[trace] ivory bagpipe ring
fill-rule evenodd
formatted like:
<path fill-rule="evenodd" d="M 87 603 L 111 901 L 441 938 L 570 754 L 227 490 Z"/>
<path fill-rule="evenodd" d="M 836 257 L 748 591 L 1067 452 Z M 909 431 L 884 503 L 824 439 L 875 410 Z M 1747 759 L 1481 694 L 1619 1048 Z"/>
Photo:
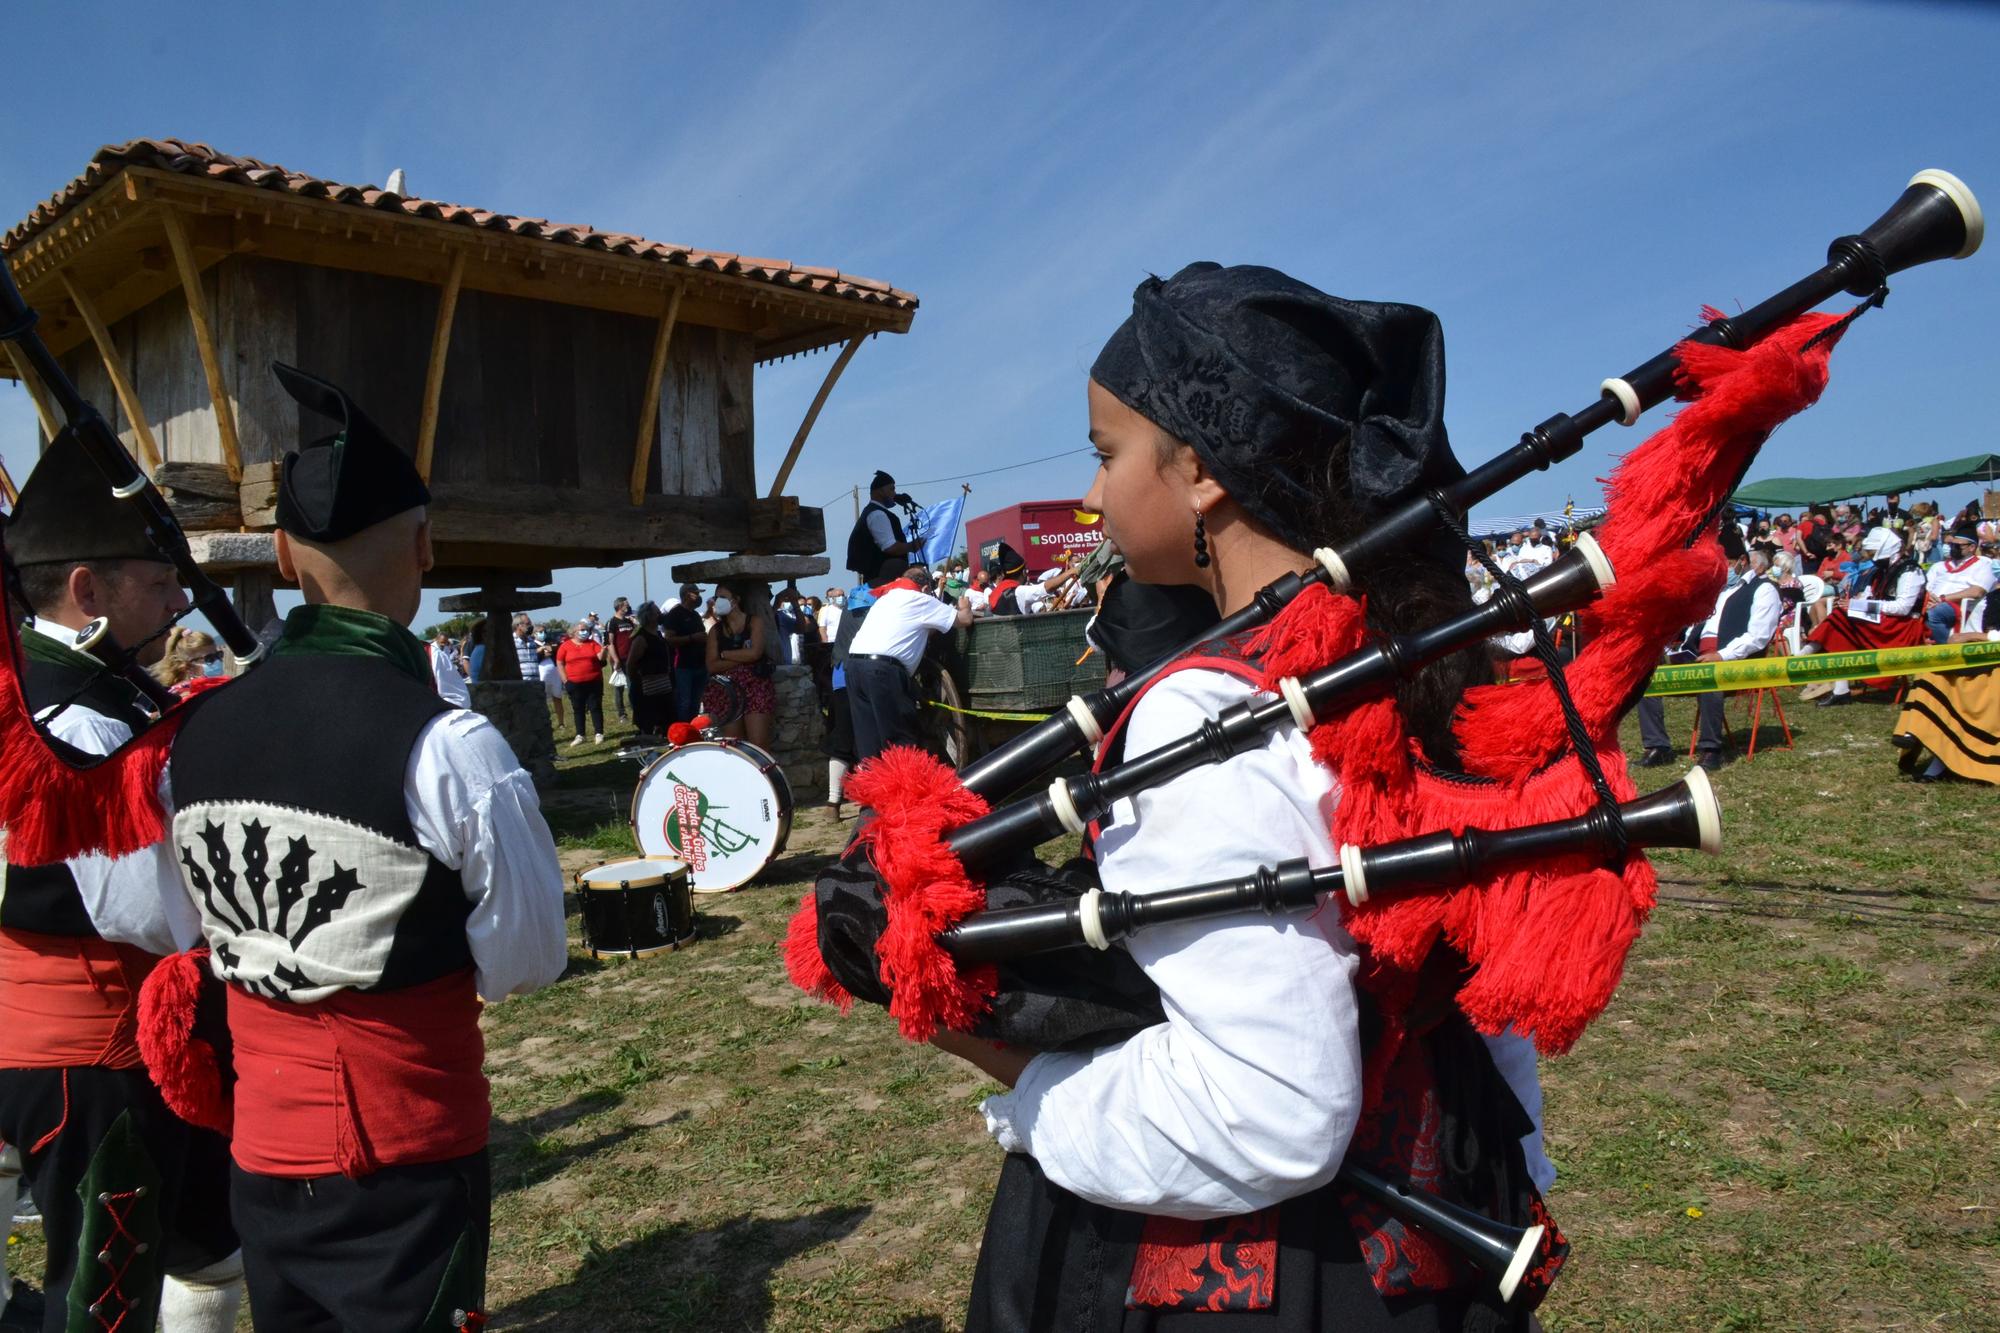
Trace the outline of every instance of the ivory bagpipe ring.
<path fill-rule="evenodd" d="M 1922 184 L 1936 189 L 1945 194 L 1957 208 L 1963 220 L 1965 232 L 1964 244 L 1952 257 L 1959 260 L 1968 257 L 1978 250 L 1983 240 L 1983 214 L 1976 197 L 1960 178 L 1942 169 L 1925 169 L 1915 174 L 1908 183 L 1912 186 Z"/>

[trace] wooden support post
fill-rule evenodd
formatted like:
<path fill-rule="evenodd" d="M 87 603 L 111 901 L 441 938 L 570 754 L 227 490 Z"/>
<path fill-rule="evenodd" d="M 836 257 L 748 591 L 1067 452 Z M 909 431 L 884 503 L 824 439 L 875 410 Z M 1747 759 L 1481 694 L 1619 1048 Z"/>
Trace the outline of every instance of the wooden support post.
<path fill-rule="evenodd" d="M 800 453 L 804 443 L 834 385 L 858 349 L 865 335 L 856 335 L 848 341 L 833 364 L 807 411 L 772 485 L 768 496 L 774 498 L 781 494 Z"/>
<path fill-rule="evenodd" d="M 442 386 L 455 310 L 465 270 L 466 252 L 462 248 L 455 251 L 441 294 L 425 384 L 414 465 L 427 483 L 431 475 L 435 436 L 440 407 Z"/>
<path fill-rule="evenodd" d="M 233 582 L 233 602 L 239 618 L 254 633 L 262 633 L 277 617 L 274 595 L 275 587 L 275 575 L 272 571 L 257 569 L 245 569 L 236 573 Z"/>
<path fill-rule="evenodd" d="M 3 462 L 0 462 L 0 498 L 4 500 L 10 512 L 18 500 L 18 489 Z"/>
<path fill-rule="evenodd" d="M 685 285 L 677 282 L 673 287 L 656 333 L 644 394 L 629 486 L 630 503 L 637 506 L 643 502 L 651 453 L 658 433 L 658 414 L 669 350 Z"/>
<path fill-rule="evenodd" d="M 58 271 L 58 279 L 86 325 L 127 419 L 131 422 L 140 451 L 140 461 L 144 470 L 150 474 L 160 467 L 161 456 L 148 419 L 125 365 L 108 330 L 92 303 L 65 271 Z"/>
<path fill-rule="evenodd" d="M 233 408 L 217 351 L 200 276 L 183 222 L 171 207 L 161 207 L 159 214 L 175 261 L 215 414 L 224 463 L 232 480 L 240 480 L 242 468 Z"/>
<path fill-rule="evenodd" d="M 52 441 L 62 428 L 62 423 L 57 417 L 55 408 L 46 388 L 26 358 L 12 342 L 4 344 L 16 374 L 29 393 L 46 439 Z"/>

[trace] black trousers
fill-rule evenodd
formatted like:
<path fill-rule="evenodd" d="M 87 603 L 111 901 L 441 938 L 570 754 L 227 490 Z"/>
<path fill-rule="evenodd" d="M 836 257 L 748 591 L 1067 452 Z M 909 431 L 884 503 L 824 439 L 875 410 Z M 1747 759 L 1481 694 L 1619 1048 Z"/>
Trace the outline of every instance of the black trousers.
<path fill-rule="evenodd" d="M 1724 695 L 1718 691 L 1698 695 L 1698 722 L 1697 751 L 1719 753 L 1723 747 L 1726 734 Z M 1642 746 L 1678 750 L 1676 743 L 1666 732 L 1664 702 L 1659 698 L 1642 698 L 1637 706 Z"/>
<path fill-rule="evenodd" d="M 46 1333 L 63 1333 L 72 1284 L 86 1306 L 109 1297 L 114 1276 L 92 1256 L 84 1257 L 79 1271 L 79 1240 L 90 1216 L 79 1190 L 109 1132 L 127 1115 L 148 1164 L 135 1164 L 126 1171 L 158 1172 L 160 1192 L 155 1223 L 134 1238 L 156 1250 L 163 1261 L 148 1292 L 137 1291 L 130 1275 L 118 1286 L 133 1308 L 158 1309 L 158 1272 L 183 1273 L 209 1266 L 234 1252 L 238 1244 L 227 1201 L 228 1146 L 220 1136 L 188 1125 L 168 1110 L 144 1068 L 0 1069 L 0 1139 L 18 1147 L 30 1194 L 44 1218 Z M 123 1211 L 128 1227 L 148 1215 L 145 1210 Z M 32 1150 L 52 1129 L 58 1132 L 40 1151 Z M 116 1179 L 99 1182 L 115 1190 Z"/>
<path fill-rule="evenodd" d="M 306 1179 L 273 1178 L 232 1167 L 230 1197 L 242 1233 L 246 1282 L 254 1327 L 295 1333 L 415 1333 L 454 1328 L 454 1312 L 483 1310 L 490 1212 L 490 1167 L 486 1151 L 439 1163 L 384 1168 L 358 1181 L 337 1175 Z"/>
<path fill-rule="evenodd" d="M 895 661 L 849 656 L 845 664 L 847 702 L 852 724 L 856 762 L 865 762 L 893 744 L 923 745 L 918 723 L 918 701 L 913 677 Z"/>
<path fill-rule="evenodd" d="M 582 737 L 589 733 L 600 734 L 604 731 L 603 710 L 603 680 L 587 682 L 566 682 L 565 689 L 569 700 L 577 736 Z M 587 729 L 585 725 L 585 714 L 587 708 L 595 725 Z"/>

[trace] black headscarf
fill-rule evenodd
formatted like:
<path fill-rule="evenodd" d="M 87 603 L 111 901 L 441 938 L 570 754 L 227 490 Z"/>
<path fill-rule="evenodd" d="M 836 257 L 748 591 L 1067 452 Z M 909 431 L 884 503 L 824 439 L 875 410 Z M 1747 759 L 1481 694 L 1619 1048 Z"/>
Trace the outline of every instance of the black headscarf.
<path fill-rule="evenodd" d="M 1293 548 L 1308 551 L 1330 540 L 1312 521 L 1322 506 L 1329 454 L 1349 439 L 1347 474 L 1352 499 L 1367 515 L 1464 474 L 1451 451 L 1442 420 L 1445 381 L 1443 339 L 1438 317 L 1421 307 L 1335 298 L 1272 268 L 1191 263 L 1170 279 L 1149 278 L 1136 289 L 1132 314 L 1104 346 L 1090 376 L 1134 410 L 1194 448 L 1224 488 L 1248 513 Z"/>

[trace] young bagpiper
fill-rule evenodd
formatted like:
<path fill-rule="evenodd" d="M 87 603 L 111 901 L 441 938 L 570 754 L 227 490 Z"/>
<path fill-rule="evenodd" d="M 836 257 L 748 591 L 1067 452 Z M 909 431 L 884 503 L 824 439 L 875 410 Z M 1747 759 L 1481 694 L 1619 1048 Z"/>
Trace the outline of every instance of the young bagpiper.
<path fill-rule="evenodd" d="M 258 1327 L 295 1333 L 448 1329 L 480 1325 L 488 1239 L 490 1110 L 478 1021 L 481 1003 L 552 983 L 566 965 L 562 874 L 530 780 L 497 730 L 480 715 L 449 707 L 436 695 L 422 645 L 405 627 L 419 609 L 422 573 L 431 566 L 427 490 L 410 461 L 337 387 L 280 365 L 278 379 L 307 410 L 338 422 L 339 431 L 284 458 L 277 509 L 279 570 L 305 594 L 265 664 L 205 701 L 180 732 L 169 766 L 175 850 L 227 997 L 235 1069 L 232 1202 L 242 1233 L 252 1315 Z"/>
<path fill-rule="evenodd" d="M 1332 909 L 1309 916 L 1159 925 L 1126 944 L 1162 997 L 1166 1020 L 1116 1042 L 1039 1054 L 952 1032 L 934 1039 L 1011 1089 L 983 1105 L 988 1128 L 1007 1155 L 973 1282 L 970 1329 L 1226 1330 L 1524 1329 L 1529 1323 L 1398 1225 L 1370 1216 L 1333 1179 L 1349 1159 L 1395 1179 L 1435 1178 L 1475 1207 L 1515 1212 L 1550 1173 L 1532 1134 L 1539 1093 L 1525 1041 L 1484 1042 L 1446 1001 L 1383 1073 L 1369 1072 L 1384 1021 L 1361 978 L 1367 959 Z M 1339 300 L 1272 269 L 1199 264 L 1139 287 L 1132 314 L 1096 359 L 1088 388 L 1091 435 L 1101 465 L 1087 498 L 1138 581 L 1205 588 L 1225 616 L 1281 575 L 1311 568 L 1314 548 L 1349 538 L 1378 507 L 1460 475 L 1444 432 L 1442 335 L 1435 316 L 1417 307 Z M 1330 828 L 1344 776 L 1321 765 L 1307 736 L 1287 728 L 1255 748 L 1118 802 L 1095 844 L 1104 891 L 1134 893 L 1231 878 L 1291 858 L 1337 864 Z M 1180 737 L 1259 690 L 1251 646 L 1220 639 L 1142 694 L 1113 738 L 1140 755 Z M 1364 587 L 1370 624 L 1401 629 L 1470 605 L 1457 551 L 1438 549 L 1370 573 Z M 1479 662 L 1463 653 L 1415 672 L 1398 693 L 1410 743 L 1441 763 L 1455 758 L 1448 723 Z"/>
<path fill-rule="evenodd" d="M 189 1126 L 167 1108 L 140 1059 L 138 990 L 161 957 L 193 942 L 199 930 L 163 846 L 114 860 L 95 855 L 41 867 L 7 866 L 0 882 L 0 1140 L 19 1147 L 27 1184 L 42 1215 L 46 1253 L 43 1330 L 102 1329 L 120 1321 L 150 1329 L 157 1309 L 168 1333 L 232 1329 L 241 1299 L 241 1265 L 226 1198 L 227 1147 L 218 1135 Z M 175 572 L 130 506 L 117 500 L 81 447 L 61 439 L 45 453 L 21 492 L 5 538 L 33 619 L 20 633 L 22 689 L 49 736 L 87 756 L 107 755 L 154 721 L 146 699 L 77 643 L 77 631 L 103 617 L 111 641 L 138 648 L 141 661 L 160 657 L 162 632 L 187 603 Z M 19 1308 L 7 1312 L 8 1327 L 28 1327 Z"/>

